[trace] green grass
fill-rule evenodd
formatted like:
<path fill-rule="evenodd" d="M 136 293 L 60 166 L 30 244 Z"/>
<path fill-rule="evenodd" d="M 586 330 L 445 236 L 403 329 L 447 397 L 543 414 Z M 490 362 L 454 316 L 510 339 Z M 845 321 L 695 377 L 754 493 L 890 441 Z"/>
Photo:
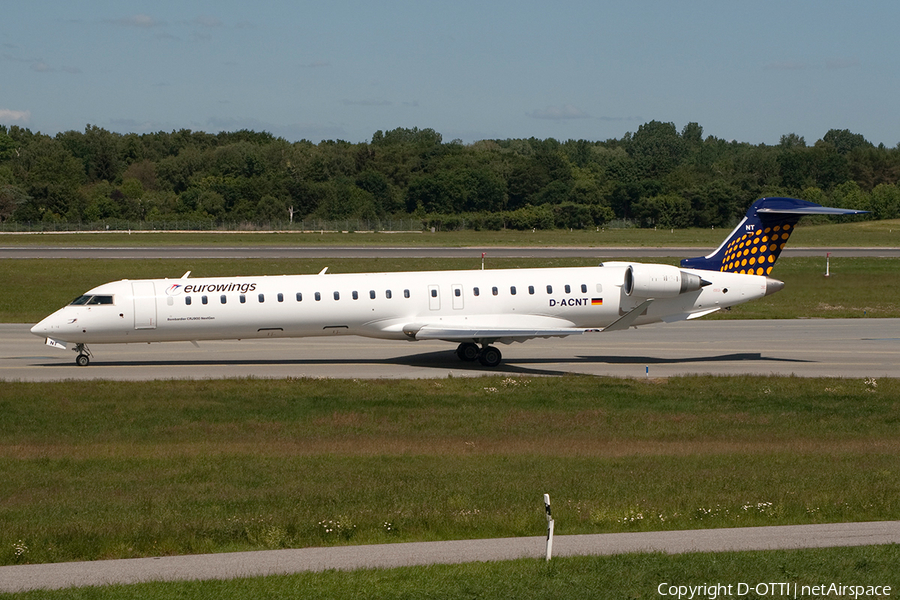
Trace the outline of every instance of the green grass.
<path fill-rule="evenodd" d="M 900 519 L 900 381 L 690 377 L 653 382 L 579 377 L 520 379 L 492 378 L 411 381 L 229 380 L 217 381 L 2 383 L 0 394 L 0 564 L 9 564 L 308 546 L 540 535 L 544 528 L 542 493 L 552 495 L 558 534 Z"/>
<path fill-rule="evenodd" d="M 268 275 L 317 273 L 326 265 L 331 273 L 376 271 L 480 268 L 480 256 L 469 259 L 416 259 L 246 259 L 238 260 L 212 259 L 182 260 L 178 259 L 140 260 L 69 259 L 65 260 L 25 259 L 0 261 L 0 279 L 12 293 L 0 294 L 0 322 L 37 322 L 87 290 L 103 283 L 123 279 L 179 277 L 187 270 L 192 270 L 194 276 Z M 824 278 L 824 259 L 816 257 L 780 259 L 771 275 L 786 282 L 786 288 L 778 294 L 719 313 L 712 318 L 817 318 L 840 317 L 900 317 L 900 259 L 882 258 L 836 258 L 831 261 L 831 278 Z M 488 260 L 488 268 L 510 268 L 597 265 L 600 259 L 578 258 L 550 259 L 519 258 L 496 258 Z M 679 258 L 643 260 L 677 265 Z"/>
<path fill-rule="evenodd" d="M 831 258 L 830 277 L 825 278 L 825 260 L 821 257 L 779 258 L 771 277 L 785 281 L 785 288 L 776 294 L 712 315 L 714 319 L 793 318 L 841 318 L 872 317 L 895 318 L 900 317 L 900 259 L 882 258 Z"/>
<path fill-rule="evenodd" d="M 838 584 L 858 586 L 892 586 L 888 596 L 896 594 L 900 580 L 896 567 L 900 560 L 900 545 L 760 552 L 696 553 L 672 556 L 660 554 L 629 554 L 607 557 L 583 557 L 555 558 L 549 563 L 532 559 L 511 561 L 343 572 L 306 573 L 296 575 L 238 579 L 226 581 L 152 583 L 12 594 L 0 594 L 0 598 L 63 600 L 88 599 L 213 598 L 217 600 L 271 598 L 385 599 L 389 598 L 496 599 L 523 598 L 565 600 L 582 600 L 586 598 L 675 598 L 679 596 L 659 596 L 660 584 L 668 594 L 670 586 L 730 585 L 732 594 L 713 595 L 709 588 L 695 598 L 725 598 L 794 597 L 793 588 L 764 588 L 755 585 L 777 582 L 797 584 L 797 597 L 854 597 L 849 594 L 813 595 L 805 587 Z M 753 586 L 753 593 L 738 595 L 741 583 Z"/>
<path fill-rule="evenodd" d="M 16 234 L 0 233 L 0 246 L 20 246 L 37 245 L 73 247 L 95 246 L 108 247 L 135 246 L 301 246 L 445 246 L 449 247 L 484 246 L 568 246 L 659 247 L 672 246 L 710 248 L 718 247 L 730 230 L 724 229 L 599 229 L 584 230 L 514 231 L 489 231 L 376 233 L 264 232 L 191 232 L 177 233 L 163 232 L 123 233 L 117 232 Z M 884 220 L 818 225 L 802 224 L 792 236 L 791 244 L 798 246 L 829 247 L 900 247 L 900 220 Z"/>

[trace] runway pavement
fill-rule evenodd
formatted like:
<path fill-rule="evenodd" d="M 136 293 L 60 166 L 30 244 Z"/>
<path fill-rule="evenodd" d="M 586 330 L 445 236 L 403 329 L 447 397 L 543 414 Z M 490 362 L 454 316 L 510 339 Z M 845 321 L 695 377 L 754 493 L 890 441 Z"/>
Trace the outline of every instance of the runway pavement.
<path fill-rule="evenodd" d="M 24 324 L 0 324 L 0 379 L 31 381 L 103 379 L 120 380 L 189 379 L 234 377 L 433 378 L 494 374 L 541 375 L 581 374 L 624 377 L 665 377 L 690 374 L 734 375 L 738 374 L 791 375 L 806 377 L 900 377 L 900 319 L 857 319 L 709 321 L 697 321 L 650 325 L 625 331 L 586 334 L 562 339 L 532 340 L 523 344 L 499 345 L 505 361 L 495 370 L 456 359 L 455 345 L 442 342 L 399 342 L 344 336 L 317 338 L 200 342 L 199 349 L 187 342 L 91 346 L 94 358 L 88 367 L 74 366 L 75 353 L 45 346 Z"/>
<path fill-rule="evenodd" d="M 546 537 L 513 538 L 334 547 L 102 561 L 0 567 L 0 592 L 18 592 L 30 590 L 137 583 L 149 581 L 209 580 L 322 571 L 329 569 L 344 570 L 507 560 L 529 557 L 544 558 Z M 900 543 L 900 521 L 786 526 L 561 536 L 554 536 L 553 556 L 608 555 L 637 552 L 683 553 L 837 547 Z"/>
<path fill-rule="evenodd" d="M 153 259 L 262 258 L 270 259 L 291 258 L 301 259 L 316 258 L 477 258 L 483 252 L 493 258 L 555 258 L 588 257 L 604 260 L 625 258 L 686 257 L 705 255 L 712 249 L 707 247 L 462 247 L 341 247 L 319 246 L 268 247 L 264 246 L 242 247 L 193 247 L 189 246 L 133 247 L 101 247 L 1 246 L 0 258 L 82 259 L 87 258 L 112 259 Z M 825 256 L 826 252 L 835 257 L 900 257 L 900 248 L 822 248 L 788 247 L 780 255 L 786 257 L 809 256 Z"/>

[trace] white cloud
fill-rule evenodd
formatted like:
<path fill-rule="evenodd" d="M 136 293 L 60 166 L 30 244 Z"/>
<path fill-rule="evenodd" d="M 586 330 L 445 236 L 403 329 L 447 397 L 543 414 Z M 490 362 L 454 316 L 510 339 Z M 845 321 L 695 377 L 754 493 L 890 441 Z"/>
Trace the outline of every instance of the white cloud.
<path fill-rule="evenodd" d="M 22 111 L 7 109 L 0 109 L 0 122 L 18 122 L 27 123 L 30 119 L 31 115 L 30 111 Z"/>
<path fill-rule="evenodd" d="M 588 114 L 576 107 L 567 104 L 560 107 L 551 106 L 541 110 L 536 110 L 526 114 L 529 116 L 538 119 L 559 120 L 574 119 L 589 118 Z"/>
<path fill-rule="evenodd" d="M 837 69 L 854 68 L 860 66 L 860 61 L 855 58 L 851 58 L 847 59 L 833 59 L 826 61 L 826 69 Z"/>
<path fill-rule="evenodd" d="M 795 71 L 810 70 L 817 70 L 822 69 L 823 65 L 827 70 L 855 68 L 860 66 L 860 61 L 855 58 L 839 58 L 837 59 L 827 59 L 823 61 L 819 60 L 811 62 L 797 61 L 789 60 L 769 63 L 763 67 L 767 70 Z"/>
<path fill-rule="evenodd" d="M 195 18 L 192 23 L 199 26 L 209 28 L 218 28 L 223 26 L 223 22 L 218 18 L 213 16 L 207 15 L 202 15 Z"/>
<path fill-rule="evenodd" d="M 313 69 L 317 68 L 330 67 L 331 65 L 330 61 L 324 60 L 318 60 L 310 62 L 306 63 L 303 63 L 299 65 L 302 68 L 306 68 Z"/>
<path fill-rule="evenodd" d="M 345 106 L 372 106 L 376 107 L 381 106 L 391 106 L 394 104 L 392 102 L 387 100 L 369 99 L 363 99 L 355 100 L 345 99 L 342 101 Z"/>
<path fill-rule="evenodd" d="M 765 67 L 766 70 L 780 70 L 787 71 L 804 70 L 810 68 L 810 64 L 799 61 L 781 61 L 767 64 Z"/>
<path fill-rule="evenodd" d="M 111 20 L 110 22 L 117 25 L 129 27 L 146 28 L 154 28 L 163 24 L 147 14 L 138 14 L 130 16 Z"/>

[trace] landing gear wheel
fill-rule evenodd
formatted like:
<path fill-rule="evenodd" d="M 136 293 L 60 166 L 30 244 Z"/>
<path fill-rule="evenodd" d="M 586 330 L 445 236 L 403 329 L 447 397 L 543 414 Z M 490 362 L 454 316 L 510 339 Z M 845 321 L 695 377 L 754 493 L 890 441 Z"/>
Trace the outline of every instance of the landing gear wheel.
<path fill-rule="evenodd" d="M 74 350 L 79 353 L 78 354 L 75 361 L 77 366 L 84 367 L 88 366 L 91 356 L 91 352 L 84 343 L 80 343 L 75 346 Z"/>
<path fill-rule="evenodd" d="M 457 355 L 460 360 L 468 362 L 475 361 L 479 355 L 479 349 L 477 345 L 473 343 L 461 343 L 456 350 Z"/>
<path fill-rule="evenodd" d="M 489 367 L 494 367 L 498 366 L 502 359 L 502 354 L 498 349 L 492 346 L 485 346 L 481 351 L 478 357 L 479 362 L 484 366 Z"/>

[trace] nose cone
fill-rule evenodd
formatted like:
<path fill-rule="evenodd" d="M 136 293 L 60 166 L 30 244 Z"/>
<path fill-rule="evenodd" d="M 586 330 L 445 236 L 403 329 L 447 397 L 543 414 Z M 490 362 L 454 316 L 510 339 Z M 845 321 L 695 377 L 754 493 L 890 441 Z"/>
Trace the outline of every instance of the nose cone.
<path fill-rule="evenodd" d="M 58 311 L 46 317 L 41 321 L 33 326 L 30 331 L 34 335 L 40 337 L 57 337 L 61 332 L 61 327 L 64 322 L 60 311 Z"/>
<path fill-rule="evenodd" d="M 765 295 L 767 296 L 775 293 L 783 289 L 785 284 L 781 281 L 773 278 L 767 277 L 766 280 L 766 290 Z"/>
<path fill-rule="evenodd" d="M 48 336 L 49 328 L 46 323 L 47 319 L 45 319 L 40 322 L 34 325 L 30 330 L 33 335 L 40 337 L 44 337 Z"/>

